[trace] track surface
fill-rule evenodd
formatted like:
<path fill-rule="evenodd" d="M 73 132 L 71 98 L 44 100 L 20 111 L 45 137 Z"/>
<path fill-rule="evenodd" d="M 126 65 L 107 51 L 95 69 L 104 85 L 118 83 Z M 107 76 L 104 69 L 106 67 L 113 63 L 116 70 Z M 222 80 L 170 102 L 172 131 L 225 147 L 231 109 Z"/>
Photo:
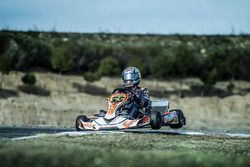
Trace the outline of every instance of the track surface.
<path fill-rule="evenodd" d="M 55 128 L 37 127 L 0 127 L 0 137 L 9 138 L 16 138 L 20 137 L 31 136 L 39 134 L 45 134 L 43 133 L 50 134 L 51 134 L 63 132 L 68 132 L 75 131 L 75 129 L 71 128 Z"/>
<path fill-rule="evenodd" d="M 143 133 L 143 134 L 147 133 L 173 135 L 188 135 L 209 136 L 218 136 L 233 137 L 250 138 L 250 134 L 240 133 L 241 134 L 233 133 L 223 133 L 203 132 L 188 131 L 182 130 L 152 130 L 148 128 L 136 129 L 130 129 L 119 131 L 84 131 L 78 132 L 73 128 L 61 128 L 41 127 L 0 127 L 0 138 L 22 139 L 26 139 L 31 138 L 38 137 L 44 134 L 50 135 L 51 134 L 56 135 L 79 136 L 91 134 L 96 133 L 100 134 L 115 133 Z"/>

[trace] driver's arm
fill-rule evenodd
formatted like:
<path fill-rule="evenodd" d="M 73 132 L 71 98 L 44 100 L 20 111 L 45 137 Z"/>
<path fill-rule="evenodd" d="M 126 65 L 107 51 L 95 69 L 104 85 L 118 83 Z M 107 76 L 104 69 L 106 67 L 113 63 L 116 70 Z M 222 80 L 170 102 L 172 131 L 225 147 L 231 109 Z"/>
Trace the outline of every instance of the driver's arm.
<path fill-rule="evenodd" d="M 144 88 L 143 91 L 142 89 L 139 97 L 137 97 L 136 102 L 139 106 L 141 108 L 147 107 L 150 99 L 149 92 L 147 88 Z"/>

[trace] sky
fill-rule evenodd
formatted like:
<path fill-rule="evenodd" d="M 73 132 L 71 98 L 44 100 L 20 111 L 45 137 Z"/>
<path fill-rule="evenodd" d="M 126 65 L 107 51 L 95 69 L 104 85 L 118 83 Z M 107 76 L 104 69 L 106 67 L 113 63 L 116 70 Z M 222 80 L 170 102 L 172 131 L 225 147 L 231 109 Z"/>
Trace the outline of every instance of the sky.
<path fill-rule="evenodd" d="M 243 34 L 250 34 L 250 0 L 0 0 L 0 29 L 19 30 L 32 30 L 47 31 L 70 32 L 83 32 L 87 33 L 98 32 L 126 33 L 157 34 Z"/>

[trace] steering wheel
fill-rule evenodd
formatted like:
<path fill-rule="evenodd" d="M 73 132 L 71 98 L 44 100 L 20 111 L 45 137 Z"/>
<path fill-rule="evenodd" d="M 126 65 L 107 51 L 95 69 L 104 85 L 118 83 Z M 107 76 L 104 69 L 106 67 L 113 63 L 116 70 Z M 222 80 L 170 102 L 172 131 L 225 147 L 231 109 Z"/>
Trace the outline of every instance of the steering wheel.
<path fill-rule="evenodd" d="M 112 94 L 113 94 L 117 91 L 124 93 L 131 92 L 129 93 L 134 94 L 134 92 L 132 90 L 125 87 L 119 87 L 121 88 L 117 88 L 113 90 Z"/>
<path fill-rule="evenodd" d="M 113 94 L 117 91 L 121 92 L 122 93 L 128 94 L 129 92 L 129 100 L 130 98 L 129 103 L 130 103 L 135 100 L 136 96 L 135 97 L 135 92 L 130 89 L 129 89 L 125 87 L 119 87 L 121 88 L 117 88 L 113 90 L 112 94 Z"/>

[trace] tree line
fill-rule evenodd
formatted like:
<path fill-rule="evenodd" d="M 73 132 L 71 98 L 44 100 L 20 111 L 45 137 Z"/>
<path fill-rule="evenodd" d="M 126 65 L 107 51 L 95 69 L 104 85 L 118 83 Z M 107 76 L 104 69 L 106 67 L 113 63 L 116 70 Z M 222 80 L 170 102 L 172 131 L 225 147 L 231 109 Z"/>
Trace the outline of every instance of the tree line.
<path fill-rule="evenodd" d="M 128 66 L 135 66 L 140 69 L 144 78 L 158 78 L 162 79 L 192 77 L 198 77 L 207 85 L 212 85 L 219 80 L 237 79 L 246 80 L 250 80 L 250 35 L 229 35 L 225 36 L 217 35 L 198 36 L 192 35 L 155 35 L 147 34 L 143 35 L 139 34 L 114 34 L 96 33 L 92 34 L 76 33 L 36 32 L 31 31 L 27 32 L 7 31 L 0 31 L 0 71 L 5 74 L 12 70 L 22 71 L 26 72 L 39 69 L 47 70 L 60 73 L 83 73 L 85 78 L 90 81 L 94 81 L 102 76 L 115 76 L 120 75 L 122 69 Z"/>

